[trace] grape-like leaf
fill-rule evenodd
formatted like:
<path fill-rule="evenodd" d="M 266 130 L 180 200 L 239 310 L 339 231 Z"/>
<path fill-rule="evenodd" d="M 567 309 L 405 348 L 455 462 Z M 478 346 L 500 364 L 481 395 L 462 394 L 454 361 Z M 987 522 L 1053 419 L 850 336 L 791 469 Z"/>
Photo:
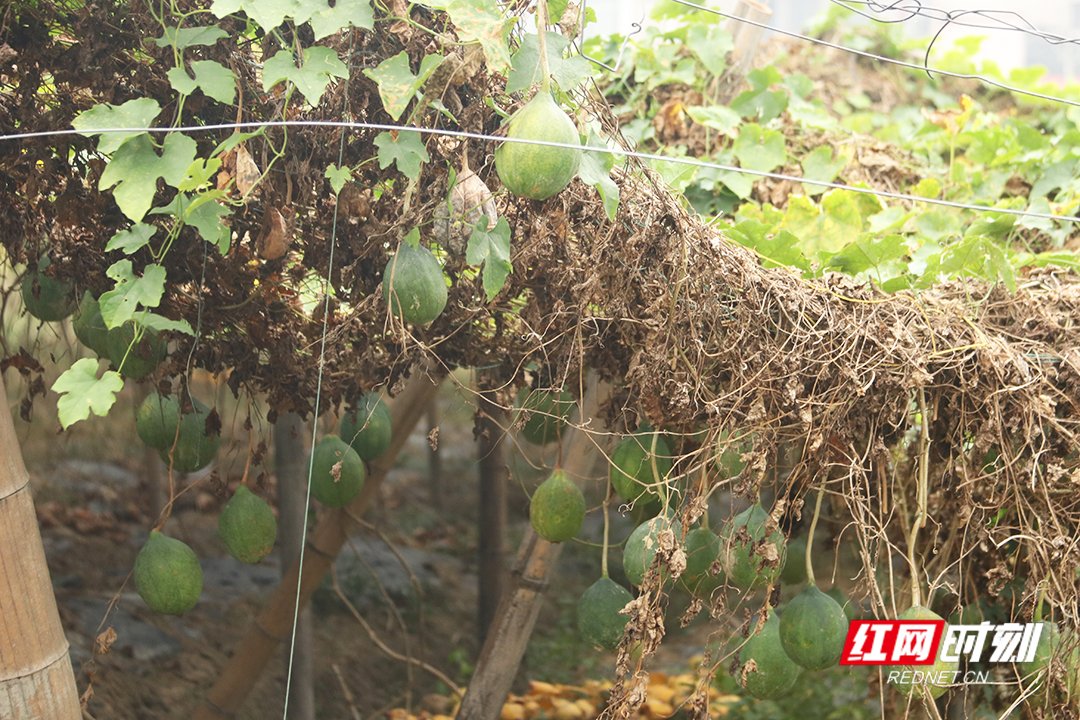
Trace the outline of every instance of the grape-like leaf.
<path fill-rule="evenodd" d="M 828 145 L 821 145 L 802 157 L 801 161 L 804 178 L 824 182 L 832 182 L 838 173 L 846 167 L 846 159 L 842 157 L 835 159 L 832 147 Z M 815 196 L 821 194 L 827 190 L 825 186 L 806 184 L 805 188 L 808 195 Z"/>
<path fill-rule="evenodd" d="M 374 15 L 370 0 L 338 0 L 332 9 L 325 0 L 312 1 L 304 2 L 305 8 L 311 10 L 306 19 L 310 22 L 316 41 L 333 34 L 351 25 L 355 27 L 371 30 L 374 26 Z M 297 22 L 302 22 L 298 16 Z"/>
<path fill-rule="evenodd" d="M 149 136 L 145 134 L 132 138 L 118 148 L 100 178 L 99 189 L 104 190 L 116 184 L 113 195 L 121 211 L 134 222 L 140 222 L 150 208 L 157 189 L 157 179 L 162 178 L 171 186 L 177 186 L 184 178 L 195 157 L 196 141 L 179 133 L 170 133 L 164 141 L 162 156 L 157 154 Z"/>
<path fill-rule="evenodd" d="M 620 197 L 619 188 L 611 178 L 610 173 L 614 165 L 614 157 L 611 153 L 591 151 L 584 151 L 581 156 L 578 174 L 582 181 L 596 188 L 600 195 L 606 212 L 610 220 L 614 220 L 617 210 Z M 592 131 L 585 146 L 605 148 L 604 142 Z"/>
<path fill-rule="evenodd" d="M 174 47 L 178 50 L 182 50 L 192 46 L 206 46 L 215 44 L 219 39 L 227 37 L 227 32 L 216 26 L 199 26 L 201 27 L 185 28 L 168 27 L 164 28 L 162 37 L 153 40 L 159 47 Z"/>
<path fill-rule="evenodd" d="M 303 65 L 298 68 L 294 62 L 291 51 L 281 50 L 264 62 L 263 73 L 263 87 L 268 93 L 272 87 L 280 82 L 288 81 L 294 84 L 312 106 L 317 105 L 330 81 L 330 77 L 345 78 L 349 75 L 347 69 L 334 50 L 325 46 L 307 47 L 303 52 Z"/>
<path fill-rule="evenodd" d="M 725 56 L 734 48 L 733 38 L 725 29 L 717 25 L 708 26 L 700 23 L 696 23 L 687 28 L 686 37 L 686 45 L 698 58 L 709 73 L 715 76 L 720 76 L 726 68 Z"/>
<path fill-rule="evenodd" d="M 332 164 L 328 166 L 324 174 L 329 181 L 335 193 L 340 193 L 347 182 L 351 179 L 352 175 L 351 170 L 347 167 L 338 167 Z"/>
<path fill-rule="evenodd" d="M 160 331 L 171 331 L 184 333 L 190 335 L 195 335 L 189 323 L 185 320 L 174 320 L 149 312 L 140 313 L 139 322 L 143 327 Z"/>
<path fill-rule="evenodd" d="M 466 253 L 466 261 L 471 265 L 479 265 L 483 263 L 482 279 L 486 295 L 490 303 L 504 286 L 507 275 L 513 271 L 510 256 L 511 235 L 509 225 L 505 218 L 499 218 L 494 228 L 488 229 L 489 219 L 486 215 L 481 215 L 469 238 Z"/>
<path fill-rule="evenodd" d="M 99 361 L 83 357 L 56 379 L 52 387 L 53 391 L 61 394 L 58 404 L 58 414 L 62 427 L 66 429 L 76 422 L 86 419 L 91 412 L 102 417 L 106 416 L 115 402 L 115 395 L 123 389 L 123 380 L 119 373 L 107 370 L 100 379 L 96 376 Z"/>
<path fill-rule="evenodd" d="M 507 40 L 510 32 L 518 20 L 515 16 L 504 17 L 503 12 L 496 0 L 454 0 L 446 8 L 461 40 L 467 42 L 475 40 L 480 44 L 484 51 L 489 71 L 493 73 L 504 73 L 510 68 L 510 59 Z"/>
<path fill-rule="evenodd" d="M 579 54 L 563 58 L 570 41 L 566 37 L 555 33 L 546 33 L 546 41 L 549 69 L 553 78 L 561 89 L 568 91 L 593 74 L 591 63 Z M 520 47 L 513 57 L 512 68 L 507 78 L 506 93 L 527 89 L 535 83 L 541 82 L 540 55 L 537 34 L 525 34 L 521 40 Z"/>
<path fill-rule="evenodd" d="M 743 125 L 734 144 L 734 154 L 739 159 L 741 167 L 762 172 L 767 172 L 786 162 L 786 154 L 784 136 L 778 131 L 763 128 L 756 123 L 748 123 Z"/>
<path fill-rule="evenodd" d="M 201 89 L 203 94 L 221 103 L 230 104 L 235 100 L 236 92 L 236 75 L 229 69 L 214 61 L 193 61 L 191 65 L 191 70 L 195 77 L 191 78 L 183 67 L 175 67 L 166 72 L 174 90 L 182 94 L 189 95 L 197 88 Z"/>
<path fill-rule="evenodd" d="M 743 221 L 727 230 L 727 234 L 734 240 L 744 246 L 755 250 L 762 258 L 764 267 L 796 267 L 805 272 L 810 271 L 810 263 L 799 248 L 799 239 L 791 233 L 783 230 L 778 232 L 755 218 Z"/>
<path fill-rule="evenodd" d="M 138 223 L 130 228 L 116 233 L 108 242 L 105 249 L 107 251 L 120 250 L 129 256 L 146 245 L 157 230 L 156 226 Z"/>
<path fill-rule="evenodd" d="M 270 32 L 282 24 L 286 16 L 292 16 L 300 10 L 301 4 L 296 0 L 214 0 L 211 6 L 211 10 L 216 17 L 220 18 L 238 11 L 242 11 L 265 31 Z"/>
<path fill-rule="evenodd" d="M 126 130 L 130 128 L 150 128 L 154 119 L 161 111 L 160 105 L 150 97 L 129 101 L 119 106 L 100 104 L 76 116 L 71 123 L 76 130 L 85 135 L 101 135 L 98 144 L 98 150 L 103 153 L 113 153 L 128 139 L 145 134 L 138 130 Z M 99 133 L 94 130 L 114 129 L 118 131 Z"/>
<path fill-rule="evenodd" d="M 413 75 L 410 68 L 408 53 L 402 52 L 380 63 L 377 67 L 364 70 L 364 74 L 376 82 L 384 107 L 394 120 L 398 120 L 419 89 L 443 59 L 439 55 L 430 55 L 423 57 L 419 75 Z"/>
<path fill-rule="evenodd" d="M 419 133 L 414 131 L 400 130 L 396 141 L 387 130 L 376 136 L 374 143 L 378 149 L 379 167 L 384 169 L 392 163 L 396 163 L 398 168 L 405 176 L 414 181 L 419 178 L 422 163 L 430 159 L 427 150 Z"/>
<path fill-rule="evenodd" d="M 166 272 L 163 266 L 155 264 L 147 265 L 141 278 L 135 275 L 131 260 L 125 259 L 113 264 L 105 273 L 117 282 L 115 288 L 103 294 L 99 300 L 102 317 L 107 328 L 114 328 L 133 318 L 135 313 L 141 308 L 153 308 L 159 305 L 165 286 Z"/>

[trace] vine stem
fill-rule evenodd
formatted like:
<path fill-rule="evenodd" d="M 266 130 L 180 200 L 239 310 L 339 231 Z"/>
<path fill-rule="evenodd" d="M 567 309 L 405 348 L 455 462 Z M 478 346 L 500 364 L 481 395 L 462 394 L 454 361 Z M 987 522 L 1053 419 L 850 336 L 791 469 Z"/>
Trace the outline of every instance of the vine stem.
<path fill-rule="evenodd" d="M 548 58 L 546 50 L 546 29 L 548 22 L 547 0 L 537 0 L 536 21 L 538 36 L 538 45 L 540 56 L 540 66 L 542 74 L 541 83 L 541 92 L 550 93 L 550 71 Z"/>
<path fill-rule="evenodd" d="M 609 483 L 602 506 L 604 519 L 603 536 L 602 565 L 601 572 L 603 578 L 609 578 L 608 559 L 609 537 L 610 528 L 609 507 L 611 488 Z"/>
<path fill-rule="evenodd" d="M 908 558 L 912 575 L 912 585 L 911 594 L 913 607 L 921 605 L 921 592 L 916 550 L 916 543 L 918 531 L 925 526 L 928 500 L 929 425 L 929 421 L 924 389 L 920 387 L 918 397 L 919 407 L 921 416 L 920 455 L 919 469 L 917 479 L 916 511 L 908 544 Z"/>
<path fill-rule="evenodd" d="M 812 562 L 812 555 L 813 541 L 821 509 L 824 492 L 824 484 L 818 490 L 814 512 L 809 530 L 805 556 L 805 564 L 808 582 L 809 585 L 816 587 L 816 582 Z"/>

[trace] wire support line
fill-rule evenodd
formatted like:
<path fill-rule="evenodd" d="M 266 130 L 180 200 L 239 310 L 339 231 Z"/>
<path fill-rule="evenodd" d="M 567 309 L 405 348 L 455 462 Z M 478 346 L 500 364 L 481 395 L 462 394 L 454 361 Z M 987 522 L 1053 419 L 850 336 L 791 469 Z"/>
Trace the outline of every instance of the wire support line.
<path fill-rule="evenodd" d="M 78 134 L 85 135 L 120 132 L 135 133 L 143 132 L 156 133 L 232 130 L 269 127 L 317 127 L 419 132 L 417 133 L 498 142 L 510 142 L 611 154 L 639 159 L 660 161 L 781 180 L 911 202 L 915 202 L 968 210 L 1080 223 L 1080 217 L 971 204 L 817 180 L 781 173 L 755 170 L 683 157 L 671 156 L 614 148 L 505 137 L 465 131 L 359 122 L 300 120 L 248 122 L 162 128 L 93 128 L 44 131 L 0 136 L 0 141 Z"/>
<path fill-rule="evenodd" d="M 685 0 L 672 0 L 678 4 L 765 29 L 776 33 L 863 57 L 924 72 L 931 76 L 935 73 L 939 75 L 960 79 L 976 81 L 1018 94 L 1073 106 L 1080 107 L 1080 102 L 1020 88 L 980 75 L 954 72 L 930 67 L 926 62 L 922 65 L 883 56 L 785 30 L 746 18 L 730 14 Z"/>
<path fill-rule="evenodd" d="M 1039 38 L 1053 45 L 1080 43 L 1080 37 L 1067 37 L 1042 30 L 1015 11 L 986 9 L 972 10 L 947 10 L 925 6 L 918 0 L 907 2 L 899 0 L 886 4 L 873 0 L 829 0 L 834 4 L 872 21 L 884 24 L 897 24 L 906 22 L 915 17 L 920 17 L 945 24 L 978 29 L 1013 31 Z M 886 19 L 875 15 L 875 13 L 897 12 L 906 14 L 904 18 Z M 968 15 L 983 18 L 983 23 L 965 19 Z M 870 11 L 860 10 L 852 5 L 866 6 Z M 1009 16 L 1016 18 L 1017 22 L 1010 22 L 1004 19 Z"/>

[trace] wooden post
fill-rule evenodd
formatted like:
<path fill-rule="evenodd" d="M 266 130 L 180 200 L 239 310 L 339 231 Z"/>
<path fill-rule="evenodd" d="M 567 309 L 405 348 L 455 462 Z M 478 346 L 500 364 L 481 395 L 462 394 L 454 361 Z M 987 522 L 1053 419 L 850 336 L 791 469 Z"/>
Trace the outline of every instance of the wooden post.
<path fill-rule="evenodd" d="M 544 541 L 529 527 L 519 549 L 512 572 L 509 590 L 505 593 L 485 642 L 476 668 L 455 720 L 497 720 L 519 667 L 538 615 L 546 587 L 552 577 L 562 545 Z M 572 428 L 564 438 L 565 448 L 562 466 L 567 475 L 579 483 L 588 478 L 594 463 L 597 438 Z M 580 418 L 586 418 L 590 429 L 595 430 L 601 395 L 606 397 L 608 387 L 599 387 L 594 373 L 589 373 Z"/>
<path fill-rule="evenodd" d="M 296 563 L 291 566 L 285 578 L 238 644 L 207 698 L 193 713 L 194 720 L 226 720 L 234 715 L 283 641 L 288 638 L 297 604 L 297 584 L 300 588 L 299 609 L 306 607 L 343 546 L 354 524 L 349 515 L 360 517 L 375 497 L 382 482 L 438 388 L 438 383 L 421 374 L 413 377 L 408 386 L 393 402 L 391 408 L 393 432 L 391 445 L 385 454 L 371 463 L 368 476 L 360 496 L 345 508 L 327 511 L 322 514 L 307 543 L 302 571 Z"/>
<path fill-rule="evenodd" d="M 494 618 L 503 592 L 504 578 L 504 542 L 506 522 L 506 497 L 507 471 L 503 450 L 503 428 L 508 425 L 507 413 L 498 405 L 486 379 L 482 377 L 477 382 L 479 393 L 477 423 L 480 431 L 478 435 L 479 513 L 479 605 L 478 609 L 479 637 L 483 641 Z"/>
<path fill-rule="evenodd" d="M 298 560 L 303 542 L 306 536 L 307 516 L 307 477 L 308 459 L 305 440 L 306 425 L 296 413 L 285 413 L 279 417 L 274 426 L 274 449 L 279 515 L 279 544 L 283 579 L 288 569 Z M 295 643 L 286 642 L 284 649 L 286 669 L 292 661 L 289 700 L 285 720 L 315 720 L 313 644 L 313 628 L 311 608 L 303 608 L 298 619 Z"/>
<path fill-rule="evenodd" d="M 69 654 L 69 647 L 60 621 L 29 486 L 29 479 L 6 403 L 0 415 L 0 718 L 7 720 L 80 720 L 82 714 Z M 6 402 L 7 394 L 0 374 L 0 395 Z"/>
<path fill-rule="evenodd" d="M 734 48 L 730 54 L 731 65 L 718 80 L 715 96 L 718 104 L 727 105 L 737 96 L 747 73 L 751 70 L 765 29 L 757 25 L 742 22 L 739 18 L 745 18 L 766 25 L 772 17 L 772 11 L 767 4 L 767 0 L 740 0 L 734 12 L 735 17 L 729 20 L 728 31 L 733 38 Z"/>

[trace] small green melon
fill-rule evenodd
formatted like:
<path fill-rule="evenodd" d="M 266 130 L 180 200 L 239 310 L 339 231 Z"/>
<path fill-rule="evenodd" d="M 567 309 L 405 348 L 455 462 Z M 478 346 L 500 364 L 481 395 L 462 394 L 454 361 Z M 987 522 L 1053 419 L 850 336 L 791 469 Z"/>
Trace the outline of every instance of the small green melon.
<path fill-rule="evenodd" d="M 685 541 L 686 568 L 680 578 L 681 582 L 685 589 L 693 595 L 707 596 L 722 583 L 722 578 L 710 575 L 710 568 L 719 557 L 721 546 L 720 537 L 707 527 L 697 527 L 687 533 Z"/>
<path fill-rule="evenodd" d="M 723 554 L 725 570 L 729 579 L 743 589 L 756 589 L 764 587 L 777 579 L 785 559 L 784 536 L 777 530 L 765 538 L 768 516 L 760 504 L 755 504 L 733 518 L 723 533 Z M 744 526 L 751 540 L 746 542 L 738 531 Z"/>
<path fill-rule="evenodd" d="M 384 271 L 382 284 L 384 301 L 388 303 L 392 312 L 404 321 L 419 325 L 424 325 L 436 319 L 444 309 L 449 295 L 441 265 L 431 251 L 422 246 L 413 247 L 410 243 L 402 241 L 394 256 L 388 261 Z"/>
<path fill-rule="evenodd" d="M 819 590 L 815 585 L 808 585 L 802 592 L 787 604 L 780 622 L 780 640 L 785 651 L 796 664 L 808 670 L 820 670 L 837 664 L 842 654 L 848 628 L 848 619 L 843 609 L 835 600 Z"/>
<path fill-rule="evenodd" d="M 340 438 L 352 447 L 363 460 L 372 460 L 384 454 L 389 447 L 392 437 L 391 416 L 389 408 L 377 392 L 371 392 L 363 395 L 357 404 L 346 412 L 342 420 Z"/>
<path fill-rule="evenodd" d="M 646 572 L 652 565 L 659 548 L 660 534 L 664 529 L 670 529 L 673 533 L 677 544 L 682 536 L 681 522 L 664 513 L 643 523 L 635 529 L 627 540 L 623 552 L 623 564 L 626 577 L 636 586 L 640 586 L 644 579 Z M 669 573 L 662 571 L 662 578 L 666 580 Z"/>
<path fill-rule="evenodd" d="M 523 413 L 528 413 L 520 433 L 530 442 L 537 445 L 544 445 L 555 440 L 561 436 L 567 427 L 569 418 L 574 408 L 574 399 L 566 390 L 559 391 L 543 389 L 533 390 L 523 389 L 519 393 L 519 404 Z"/>
<path fill-rule="evenodd" d="M 609 472 L 610 480 L 617 494 L 626 502 L 635 502 L 645 494 L 645 502 L 663 501 L 661 484 L 665 480 L 672 467 L 669 447 L 663 438 L 655 435 L 655 473 L 653 466 L 653 433 L 638 433 L 622 439 L 612 454 Z"/>
<path fill-rule="evenodd" d="M 70 283 L 57 280 L 46 275 L 44 271 L 52 263 L 47 256 L 42 256 L 39 261 L 37 271 L 26 274 L 22 280 L 21 291 L 23 301 L 28 313 L 34 317 L 44 321 L 59 321 L 71 315 L 77 307 Z"/>
<path fill-rule="evenodd" d="M 573 538 L 580 529 L 584 521 L 586 510 L 586 501 L 580 488 L 561 470 L 556 470 L 534 492 L 530 505 L 530 521 L 537 534 L 549 542 L 561 542 Z"/>
<path fill-rule="evenodd" d="M 365 473 L 363 462 L 356 452 L 335 435 L 326 435 L 314 451 L 312 459 L 311 494 L 316 500 L 330 507 L 342 507 L 347 505 L 359 495 L 364 485 Z"/>
<path fill-rule="evenodd" d="M 210 410 L 202 403 L 192 396 L 193 412 L 183 414 L 179 419 L 179 432 L 176 427 L 176 416 L 164 414 L 169 410 L 169 403 L 161 402 L 161 427 L 148 429 L 147 434 L 151 441 L 163 436 L 166 444 L 159 448 L 159 455 L 165 464 L 171 466 L 172 470 L 185 473 L 195 472 L 206 467 L 216 458 L 220 443 L 220 435 L 207 433 L 206 423 Z M 179 401 L 174 407 L 179 411 Z"/>
<path fill-rule="evenodd" d="M 107 354 L 114 367 L 124 376 L 133 379 L 140 379 L 152 373 L 166 357 L 167 343 L 160 338 L 156 330 L 144 328 L 136 343 L 137 324 L 133 321 L 128 321 L 108 331 L 107 340 Z"/>
<path fill-rule="evenodd" d="M 193 608 L 201 595 L 203 580 L 203 573 L 197 557 L 192 549 L 182 541 L 165 536 L 157 530 L 152 530 L 148 539 L 136 558 L 133 576 L 138 593 L 151 608 L 161 614 L 180 615 Z"/>
<path fill-rule="evenodd" d="M 797 585 L 807 580 L 805 557 L 807 546 L 807 541 L 804 535 L 792 540 L 789 539 L 786 545 L 786 555 L 780 575 L 780 581 L 786 585 Z"/>
<path fill-rule="evenodd" d="M 91 349 L 100 357 L 108 357 L 108 330 L 102 317 L 98 301 L 87 291 L 84 296 L 73 322 L 73 329 L 78 340 L 85 346 Z"/>
<path fill-rule="evenodd" d="M 160 450 L 169 448 L 176 438 L 176 430 L 180 409 L 179 401 L 175 395 L 163 396 L 156 392 L 152 392 L 143 401 L 138 408 L 136 416 L 136 429 L 141 440 L 149 447 Z"/>
<path fill-rule="evenodd" d="M 910 696 L 914 693 L 920 695 L 925 689 L 934 700 L 943 695 L 948 688 L 948 682 L 941 683 L 943 672 L 949 679 L 959 668 L 959 661 L 945 662 L 940 655 L 945 638 L 944 631 L 939 644 L 935 661 L 932 665 L 914 666 L 883 666 L 884 676 L 888 679 L 891 672 L 898 672 L 897 682 L 891 683 L 903 695 Z M 897 620 L 944 620 L 941 616 L 922 606 L 914 606 L 904 611 L 898 616 Z M 921 673 L 922 681 L 915 684 L 915 673 Z M 900 682 L 899 679 L 904 677 L 905 672 L 909 674 L 909 682 Z"/>
<path fill-rule="evenodd" d="M 592 646 L 607 651 L 614 651 L 623 637 L 629 616 L 619 614 L 634 597 L 627 589 L 606 577 L 602 577 L 585 591 L 578 602 L 578 630 L 583 639 Z"/>
<path fill-rule="evenodd" d="M 799 676 L 801 669 L 785 652 L 780 639 L 780 621 L 774 611 L 769 617 L 759 632 L 747 639 L 739 652 L 740 661 L 744 666 L 752 659 L 757 667 L 735 677 L 748 694 L 758 699 L 773 699 L 783 696 L 792 688 Z"/>
<path fill-rule="evenodd" d="M 504 142 L 495 150 L 496 169 L 505 187 L 515 195 L 538 200 L 550 198 L 565 189 L 577 173 L 581 154 L 580 149 L 562 148 L 524 143 Z M 505 124 L 507 138 L 553 142 L 580 145 L 580 136 L 570 117 L 557 105 L 549 92 L 541 90 L 530 102 L 516 112 Z"/>
<path fill-rule="evenodd" d="M 731 433 L 724 431 L 719 436 L 720 446 L 725 448 L 715 456 L 714 465 L 719 479 L 730 479 L 740 474 L 745 469 L 745 463 L 742 459 L 742 455 L 753 447 L 753 436 L 749 435 L 743 441 L 735 443 L 727 442 Z"/>
<path fill-rule="evenodd" d="M 277 536 L 277 524 L 273 511 L 265 500 L 256 495 L 245 485 L 240 485 L 234 495 L 224 507 L 219 515 L 219 534 L 227 550 L 235 559 L 248 564 L 257 563 L 271 552 Z"/>

